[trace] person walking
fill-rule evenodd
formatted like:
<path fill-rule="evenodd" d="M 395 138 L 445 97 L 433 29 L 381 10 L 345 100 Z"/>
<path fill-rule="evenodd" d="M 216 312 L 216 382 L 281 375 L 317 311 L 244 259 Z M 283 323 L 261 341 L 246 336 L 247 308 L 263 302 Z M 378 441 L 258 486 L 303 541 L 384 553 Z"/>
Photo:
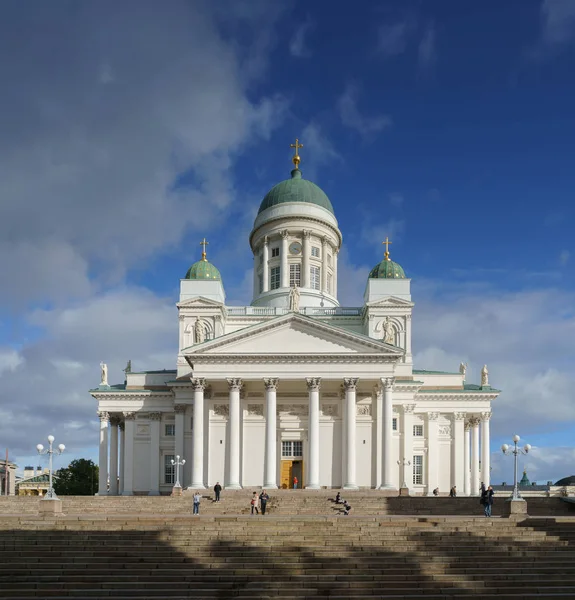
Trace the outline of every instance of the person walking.
<path fill-rule="evenodd" d="M 482 503 L 484 507 L 484 513 L 486 517 L 492 517 L 492 512 L 493 498 L 494 492 L 491 484 L 484 492 L 482 496 Z"/>
<path fill-rule="evenodd" d="M 222 488 L 219 482 L 217 482 L 213 489 L 214 489 L 215 498 L 215 502 L 220 502 L 220 495 Z"/>
<path fill-rule="evenodd" d="M 251 514 L 259 514 L 258 505 L 258 497 L 256 492 L 254 490 L 251 500 Z"/>
<path fill-rule="evenodd" d="M 453 486 L 450 490 L 450 497 L 454 498 L 455 496 L 456 498 L 457 494 L 456 486 Z"/>
<path fill-rule="evenodd" d="M 199 511 L 200 507 L 201 497 L 200 493 L 198 491 L 194 494 L 193 499 L 193 515 L 198 515 L 199 517 Z"/>
<path fill-rule="evenodd" d="M 297 476 L 294 476 L 293 479 L 293 489 L 297 489 L 298 487 L 298 480 Z"/>
<path fill-rule="evenodd" d="M 433 495 L 437 497 L 439 494 L 439 489 L 437 486 L 433 491 Z"/>
<path fill-rule="evenodd" d="M 263 489 L 259 497 L 261 512 L 262 516 L 266 514 L 267 501 L 269 500 L 269 496 L 266 491 L 267 490 Z"/>

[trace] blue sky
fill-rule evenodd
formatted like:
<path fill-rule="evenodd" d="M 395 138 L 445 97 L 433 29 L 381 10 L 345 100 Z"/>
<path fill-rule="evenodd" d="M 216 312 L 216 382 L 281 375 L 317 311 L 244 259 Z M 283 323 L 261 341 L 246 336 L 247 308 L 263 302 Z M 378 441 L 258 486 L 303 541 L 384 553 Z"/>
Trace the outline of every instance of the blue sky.
<path fill-rule="evenodd" d="M 172 2 L 169 6 L 156 2 L 87 2 L 72 9 L 64 2 L 6 5 L 0 29 L 0 77 L 8 84 L 0 102 L 0 152 L 0 273 L 5 284 L 0 295 L 0 439 L 19 463 L 33 461 L 30 450 L 51 431 L 69 447 L 71 456 L 96 456 L 95 404 L 85 391 L 97 382 L 100 359 L 109 362 L 111 380 L 119 380 L 128 357 L 137 368 L 173 368 L 177 327 L 174 305 L 180 278 L 200 253 L 199 240 L 209 238 L 208 256 L 221 270 L 230 304 L 250 303 L 252 261 L 247 238 L 260 200 L 271 186 L 290 175 L 290 145 L 297 136 L 303 143 L 301 172 L 322 187 L 331 199 L 344 236 L 340 275 L 340 302 L 347 305 L 360 303 L 368 271 L 382 257 L 381 239 L 392 238 L 391 254 L 413 279 L 416 367 L 453 370 L 466 359 L 476 380 L 483 362 L 489 365 L 492 384 L 504 390 L 493 415 L 494 479 L 508 479 L 509 466 L 496 452 L 516 431 L 537 448 L 526 463 L 532 479 L 548 480 L 572 473 L 575 412 L 572 338 L 575 332 L 573 259 L 575 114 L 571 106 L 575 92 L 575 3 L 568 0 L 513 0 L 482 3 L 385 1 L 350 4 L 341 2 Z"/>

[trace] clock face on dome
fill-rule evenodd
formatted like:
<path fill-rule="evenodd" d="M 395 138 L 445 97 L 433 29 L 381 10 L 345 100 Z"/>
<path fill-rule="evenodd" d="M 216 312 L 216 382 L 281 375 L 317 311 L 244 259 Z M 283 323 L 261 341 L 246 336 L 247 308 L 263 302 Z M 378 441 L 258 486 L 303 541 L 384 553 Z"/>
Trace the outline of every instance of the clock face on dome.
<path fill-rule="evenodd" d="M 300 254 L 302 249 L 302 245 L 298 242 L 294 242 L 290 244 L 289 249 L 290 253 L 295 255 Z"/>

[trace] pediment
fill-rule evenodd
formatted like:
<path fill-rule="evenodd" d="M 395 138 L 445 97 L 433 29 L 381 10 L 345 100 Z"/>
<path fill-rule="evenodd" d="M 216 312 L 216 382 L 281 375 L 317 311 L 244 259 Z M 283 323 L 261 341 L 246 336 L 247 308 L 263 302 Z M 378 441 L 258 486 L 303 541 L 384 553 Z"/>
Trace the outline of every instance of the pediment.
<path fill-rule="evenodd" d="M 214 300 L 201 296 L 197 296 L 183 301 L 176 304 L 177 308 L 187 308 L 208 307 L 221 308 L 223 304 Z"/>
<path fill-rule="evenodd" d="M 388 296 L 378 300 L 367 303 L 367 308 L 410 308 L 414 306 L 413 302 L 400 298 L 393 296 Z"/>
<path fill-rule="evenodd" d="M 377 340 L 297 314 L 292 313 L 215 339 L 184 350 L 186 355 L 251 355 L 274 354 L 305 355 L 362 355 L 403 356 L 403 350 Z"/>

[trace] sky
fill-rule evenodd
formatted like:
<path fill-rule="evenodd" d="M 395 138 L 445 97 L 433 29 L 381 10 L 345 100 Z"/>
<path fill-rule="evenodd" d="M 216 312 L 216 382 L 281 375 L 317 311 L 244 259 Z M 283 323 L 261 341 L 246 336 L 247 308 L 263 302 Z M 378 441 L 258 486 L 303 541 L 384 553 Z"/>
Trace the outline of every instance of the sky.
<path fill-rule="evenodd" d="M 100 361 L 108 363 L 111 383 L 122 383 L 125 363 L 131 358 L 134 370 L 175 368 L 178 329 L 176 307 L 180 279 L 201 254 L 200 239 L 209 239 L 208 257 L 221 271 L 229 305 L 251 303 L 252 258 L 247 238 L 261 199 L 274 184 L 290 176 L 290 143 L 300 138 L 303 176 L 316 182 L 330 197 L 344 236 L 339 271 L 339 300 L 343 306 L 360 306 L 369 270 L 382 258 L 381 241 L 389 235 L 391 255 L 412 279 L 415 368 L 457 371 L 460 361 L 469 362 L 468 381 L 479 383 L 481 365 L 488 364 L 491 384 L 504 392 L 492 405 L 492 481 L 511 481 L 512 461 L 497 449 L 517 432 L 534 450 L 519 462 L 539 484 L 575 473 L 575 343 L 574 210 L 575 170 L 575 2 L 571 0 L 484 0 L 480 2 L 391 0 L 347 2 L 332 0 L 267 2 L 256 0 L 138 1 L 5 0 L 0 21 L 0 409 L 0 448 L 20 465 L 41 463 L 33 448 L 51 433 L 68 448 L 55 467 L 79 457 L 97 458 L 98 426 L 95 401 L 87 391 L 99 383 Z"/>

